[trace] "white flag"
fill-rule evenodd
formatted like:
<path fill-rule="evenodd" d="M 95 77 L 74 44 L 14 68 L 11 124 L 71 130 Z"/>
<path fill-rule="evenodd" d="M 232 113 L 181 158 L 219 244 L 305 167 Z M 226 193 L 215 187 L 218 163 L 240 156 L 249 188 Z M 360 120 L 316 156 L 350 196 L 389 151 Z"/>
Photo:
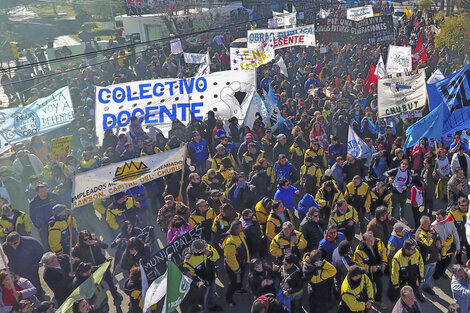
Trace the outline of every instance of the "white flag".
<path fill-rule="evenodd" d="M 369 151 L 369 149 L 364 141 L 356 134 L 351 125 L 349 125 L 348 140 L 348 145 L 347 152 L 351 154 L 356 158 L 360 158 Z"/>
<path fill-rule="evenodd" d="M 288 78 L 288 73 L 287 68 L 283 59 L 281 55 L 277 55 L 275 59 L 275 64 L 279 66 L 281 74 Z"/>
<path fill-rule="evenodd" d="M 206 75 L 210 74 L 210 66 L 211 62 L 209 52 L 207 52 L 205 56 L 204 61 L 198 68 L 195 76 L 197 77 Z"/>
<path fill-rule="evenodd" d="M 145 299 L 147 291 L 149 287 L 147 277 L 144 270 L 142 263 L 142 258 L 139 262 L 140 271 L 141 273 L 142 291 L 142 299 Z M 144 308 L 143 313 L 147 313 L 145 309 Z M 148 307 L 147 309 L 149 309 Z"/>
<path fill-rule="evenodd" d="M 385 66 L 382 56 L 381 54 L 377 64 L 374 74 L 380 79 L 381 79 L 386 76 L 387 76 L 387 72 Z"/>
<path fill-rule="evenodd" d="M 8 150 L 12 148 L 11 144 L 8 141 L 3 135 L 3 134 L 0 133 L 0 155 L 7 151 Z"/>
<path fill-rule="evenodd" d="M 330 13 L 323 9 L 320 9 L 320 13 L 318 14 L 321 16 L 319 17 L 323 19 L 328 17 L 329 14 Z"/>
<path fill-rule="evenodd" d="M 151 309 L 151 306 L 159 302 L 166 295 L 167 291 L 167 285 L 168 269 L 163 275 L 159 277 L 154 281 L 152 283 L 149 287 L 146 293 L 145 298 L 143 298 L 143 312 L 145 313 Z"/>
<path fill-rule="evenodd" d="M 439 69 L 437 69 L 430 77 L 427 81 L 428 84 L 433 84 L 445 78 L 445 77 Z"/>

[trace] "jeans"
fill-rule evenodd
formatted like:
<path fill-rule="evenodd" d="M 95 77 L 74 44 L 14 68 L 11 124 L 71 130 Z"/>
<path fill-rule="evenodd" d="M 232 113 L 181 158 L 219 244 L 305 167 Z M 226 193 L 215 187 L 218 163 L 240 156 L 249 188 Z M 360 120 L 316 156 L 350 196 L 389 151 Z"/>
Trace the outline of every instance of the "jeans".
<path fill-rule="evenodd" d="M 206 291 L 204 297 L 204 312 L 207 312 L 209 308 L 211 308 L 215 306 L 216 305 L 215 298 L 216 287 L 215 280 L 211 285 L 207 286 Z"/>
<path fill-rule="evenodd" d="M 299 313 L 303 312 L 302 307 L 303 292 L 301 292 L 301 293 L 295 296 L 291 296 L 291 313 Z"/>
<path fill-rule="evenodd" d="M 436 263 L 431 263 L 429 264 L 424 265 L 424 277 L 423 281 L 419 287 L 419 293 L 422 294 L 424 288 L 431 288 L 434 286 L 433 275 L 436 268 Z"/>

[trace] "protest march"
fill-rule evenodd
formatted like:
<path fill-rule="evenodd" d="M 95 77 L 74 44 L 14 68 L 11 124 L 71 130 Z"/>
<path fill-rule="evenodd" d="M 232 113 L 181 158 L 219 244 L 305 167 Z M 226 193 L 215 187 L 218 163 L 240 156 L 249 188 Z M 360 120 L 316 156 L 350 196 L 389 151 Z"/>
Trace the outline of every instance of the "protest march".
<path fill-rule="evenodd" d="M 161 14 L 173 22 L 173 34 L 154 40 L 125 41 L 126 32 L 110 37 L 108 47 L 78 56 L 65 56 L 56 60 L 37 57 L 2 71 L 1 87 L 8 100 L 0 109 L 0 235 L 3 266 L 0 270 L 0 313 L 213 312 L 289 313 L 364 312 L 420 313 L 437 312 L 470 313 L 470 151 L 470 52 L 441 45 L 446 21 L 433 6 L 377 1 L 258 3 L 243 0 L 220 28 L 198 30 L 176 23 L 177 17 L 198 18 L 186 1 L 161 2 L 129 0 L 121 1 L 127 17 L 152 19 Z"/>

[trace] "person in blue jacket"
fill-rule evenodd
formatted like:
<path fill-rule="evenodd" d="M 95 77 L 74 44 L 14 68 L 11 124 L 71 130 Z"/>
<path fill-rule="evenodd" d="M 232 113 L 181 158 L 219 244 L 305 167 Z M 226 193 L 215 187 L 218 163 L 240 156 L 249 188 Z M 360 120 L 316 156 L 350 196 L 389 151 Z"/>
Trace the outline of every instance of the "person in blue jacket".
<path fill-rule="evenodd" d="M 193 165 L 194 165 L 198 174 L 202 176 L 206 173 L 207 161 L 209 157 L 208 148 L 206 140 L 202 138 L 198 131 L 192 131 L 192 140 L 188 144 L 188 153 Z"/>
<path fill-rule="evenodd" d="M 338 232 L 336 225 L 330 224 L 332 225 L 329 225 L 325 233 L 325 234 L 324 238 L 320 241 L 319 245 L 322 252 L 325 260 L 329 261 L 327 262 L 332 262 L 332 256 L 334 251 L 345 238 L 345 236 L 342 232 Z"/>
<path fill-rule="evenodd" d="M 294 195 L 298 195 L 300 192 L 297 188 L 293 187 L 287 179 L 283 178 L 284 179 L 280 179 L 277 188 L 277 190 L 274 196 L 274 200 L 278 200 L 282 202 L 285 208 L 286 207 L 290 212 L 294 213 Z"/>
<path fill-rule="evenodd" d="M 313 197 L 313 196 L 308 193 L 306 193 L 298 204 L 297 208 L 298 216 L 300 221 L 303 221 L 309 210 L 311 207 L 319 208 L 318 204 Z"/>
<path fill-rule="evenodd" d="M 277 162 L 275 163 L 274 168 L 276 177 L 276 181 L 278 182 L 282 179 L 284 179 L 288 180 L 292 182 L 297 182 L 298 178 L 298 171 L 295 167 L 287 158 L 285 154 L 280 154 Z"/>

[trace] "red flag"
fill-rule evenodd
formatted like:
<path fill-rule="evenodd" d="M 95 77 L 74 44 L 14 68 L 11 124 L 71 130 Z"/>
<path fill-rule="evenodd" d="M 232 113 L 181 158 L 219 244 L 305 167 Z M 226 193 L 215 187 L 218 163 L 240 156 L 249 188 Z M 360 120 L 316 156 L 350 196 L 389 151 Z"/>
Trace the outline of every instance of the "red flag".
<path fill-rule="evenodd" d="M 423 47 L 422 48 L 423 40 L 421 33 L 420 36 L 416 46 L 414 50 L 413 54 L 419 54 L 421 51 Z"/>
<path fill-rule="evenodd" d="M 370 66 L 370 68 L 368 74 L 364 83 L 364 87 L 367 89 L 370 89 L 370 85 L 373 83 L 377 86 L 378 79 L 376 75 L 374 74 L 375 72 L 375 67 L 372 63 Z"/>
<path fill-rule="evenodd" d="M 412 64 L 415 68 L 422 63 L 426 61 L 428 61 L 427 52 L 426 54 L 426 49 L 423 44 L 423 39 L 421 34 L 418 41 L 418 42 L 412 55 Z"/>
<path fill-rule="evenodd" d="M 424 49 L 417 55 L 416 62 L 414 57 L 412 58 L 413 62 L 413 66 L 415 66 L 415 67 L 426 61 L 430 61 L 429 60 L 427 56 L 426 49 Z"/>

